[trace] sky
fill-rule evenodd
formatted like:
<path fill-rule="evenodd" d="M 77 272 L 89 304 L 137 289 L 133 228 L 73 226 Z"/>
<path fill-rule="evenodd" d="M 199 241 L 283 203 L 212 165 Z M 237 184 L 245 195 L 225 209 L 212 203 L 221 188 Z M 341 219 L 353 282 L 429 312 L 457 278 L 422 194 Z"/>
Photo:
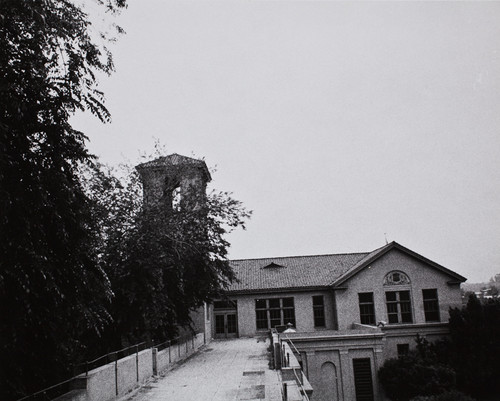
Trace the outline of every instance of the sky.
<path fill-rule="evenodd" d="M 129 0 L 129 6 L 116 21 L 127 31 L 112 48 L 117 72 L 100 80 L 113 121 L 104 125 L 88 113 L 76 115 L 73 124 L 89 136 L 88 148 L 105 163 L 138 162 L 140 154 L 152 153 L 157 140 L 171 153 L 204 158 L 209 168 L 216 168 L 209 189 L 228 191 L 254 213 L 246 229 L 229 234 L 231 259 L 360 252 L 369 252 L 392 240 L 468 278 L 468 282 L 487 281 L 500 270 L 500 2 L 406 2 Z"/>

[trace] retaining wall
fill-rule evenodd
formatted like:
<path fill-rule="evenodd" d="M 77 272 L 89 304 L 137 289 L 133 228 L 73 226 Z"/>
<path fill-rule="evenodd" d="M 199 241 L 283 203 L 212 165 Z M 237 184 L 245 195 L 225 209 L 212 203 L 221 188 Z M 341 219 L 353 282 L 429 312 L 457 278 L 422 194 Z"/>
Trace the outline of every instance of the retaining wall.
<path fill-rule="evenodd" d="M 205 342 L 205 337 L 203 333 L 199 333 L 191 339 L 183 343 L 173 344 L 166 348 L 156 353 L 156 359 L 157 373 L 160 373 L 170 368 L 172 364 L 176 362 L 184 359 L 190 355 L 202 346 Z"/>
<path fill-rule="evenodd" d="M 81 392 L 77 393 L 69 393 L 57 399 L 59 401 L 65 400 L 78 401 L 109 401 L 126 394 L 142 384 L 154 375 L 165 371 L 171 368 L 175 363 L 188 357 L 198 350 L 205 342 L 205 338 L 204 333 L 200 333 L 185 341 L 171 346 L 159 351 L 155 348 L 150 348 L 131 355 L 95 369 L 89 371 L 87 375 L 83 374 L 77 377 L 80 379 L 86 379 L 86 388 L 84 397 Z"/>

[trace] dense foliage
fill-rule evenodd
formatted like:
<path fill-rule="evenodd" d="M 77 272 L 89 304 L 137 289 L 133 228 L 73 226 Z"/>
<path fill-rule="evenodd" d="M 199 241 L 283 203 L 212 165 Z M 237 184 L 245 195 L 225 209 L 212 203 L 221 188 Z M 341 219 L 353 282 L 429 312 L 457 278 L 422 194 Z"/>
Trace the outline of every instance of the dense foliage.
<path fill-rule="evenodd" d="M 190 204 L 189 193 L 185 197 L 182 208 L 176 209 L 166 208 L 164 204 L 151 205 L 146 208 L 142 207 L 141 189 L 137 172 L 129 167 L 124 179 L 120 180 L 114 176 L 112 172 L 101 167 L 87 175 L 88 191 L 96 205 L 95 214 L 101 228 L 100 264 L 109 277 L 114 294 L 111 309 L 113 322 L 106 331 L 106 346 L 115 348 L 153 339 L 162 340 L 176 335 L 178 327 L 190 325 L 190 311 L 221 295 L 221 291 L 234 277 L 227 258 L 228 244 L 224 237 L 227 232 L 237 227 L 244 227 L 244 220 L 250 216 L 241 203 L 233 199 L 229 193 L 211 192 L 202 203 Z"/>
<path fill-rule="evenodd" d="M 85 145 L 85 136 L 71 127 L 69 117 L 77 110 L 88 109 L 104 122 L 110 118 L 104 105 L 102 93 L 97 89 L 96 73 L 109 73 L 114 69 L 111 55 L 101 43 L 95 43 L 89 33 L 87 16 L 71 2 L 54 0 L 0 0 L 0 313 L 2 320 L 0 331 L 2 370 L 0 378 L 0 399 L 8 399 L 40 388 L 63 376 L 69 367 L 68 357 L 80 350 L 82 334 L 101 332 L 110 317 L 104 306 L 112 294 L 105 274 L 96 262 L 94 227 L 89 200 L 82 189 L 76 172 L 78 163 L 90 161 Z M 109 11 L 116 11 L 125 5 L 122 0 L 100 3 Z"/>
<path fill-rule="evenodd" d="M 480 399 L 496 398 L 500 392 L 500 363 L 500 300 L 488 300 L 481 303 L 473 294 L 463 309 L 450 309 L 450 327 L 451 339 L 441 347 L 446 353 L 444 357 L 456 372 L 459 389 Z"/>
<path fill-rule="evenodd" d="M 124 184 L 86 152 L 85 135 L 71 127 L 70 118 L 76 110 L 89 110 L 105 123 L 110 117 L 97 86 L 96 74 L 113 72 L 112 54 L 105 47 L 106 35 L 94 35 L 87 15 L 71 0 L 0 0 L 0 317 L 0 357 L 1 361 L 0 399 L 7 400 L 18 398 L 68 378 L 73 364 L 101 353 L 145 339 L 163 339 L 175 335 L 178 325 L 189 325 L 189 311 L 220 294 L 221 289 L 234 278 L 226 257 L 228 244 L 223 237 L 229 230 L 241 226 L 250 213 L 226 193 L 211 193 L 202 207 L 179 210 L 169 214 L 160 208 L 143 209 L 141 189 L 136 172 L 131 172 Z M 126 5 L 124 0 L 95 0 L 96 4 L 113 14 Z"/>
<path fill-rule="evenodd" d="M 454 399 L 452 394 L 466 394 L 474 398 L 488 400 L 495 399 L 500 393 L 500 367 L 498 363 L 500 359 L 500 301 L 492 300 L 482 303 L 472 294 L 466 306 L 461 309 L 450 309 L 450 337 L 430 344 L 417 337 L 417 349 L 405 357 L 387 360 L 379 371 L 380 381 L 387 395 L 393 400 L 409 400 L 419 395 L 423 399 L 441 400 Z M 461 399 L 467 400 L 466 395 L 460 395 Z"/>
<path fill-rule="evenodd" d="M 417 347 L 406 355 L 399 358 L 391 359 L 386 361 L 379 371 L 379 378 L 386 394 L 391 400 L 398 401 L 407 401 L 417 396 L 428 396 L 442 393 L 453 388 L 455 384 L 455 372 L 448 366 L 440 363 L 434 351 L 424 338 L 417 337 Z"/>

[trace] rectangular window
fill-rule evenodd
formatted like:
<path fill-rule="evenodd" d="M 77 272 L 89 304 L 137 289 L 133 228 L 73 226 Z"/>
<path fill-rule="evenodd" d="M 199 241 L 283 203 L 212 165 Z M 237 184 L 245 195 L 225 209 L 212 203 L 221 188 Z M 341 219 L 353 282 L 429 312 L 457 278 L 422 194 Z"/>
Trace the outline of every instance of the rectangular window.
<path fill-rule="evenodd" d="M 217 301 L 214 301 L 213 306 L 214 304 L 214 310 L 234 309 L 238 308 L 237 307 L 237 301 L 225 300 L 221 300 Z"/>
<path fill-rule="evenodd" d="M 440 320 L 439 307 L 437 289 L 422 289 L 423 296 L 424 310 L 426 322 L 439 322 Z"/>
<path fill-rule="evenodd" d="M 361 324 L 374 325 L 376 324 L 374 307 L 373 294 L 372 292 L 367 292 L 365 293 L 359 293 L 358 295 L 359 299 L 360 319 Z"/>
<path fill-rule="evenodd" d="M 314 323 L 315 327 L 325 327 L 325 321 L 324 302 L 324 298 L 321 294 L 320 296 L 314 296 L 312 297 L 313 305 L 313 309 Z"/>
<path fill-rule="evenodd" d="M 373 401 L 374 399 L 373 385 L 371 367 L 371 362 L 369 358 L 353 359 L 354 385 L 355 385 L 356 401 Z"/>
<path fill-rule="evenodd" d="M 256 310 L 256 325 L 258 330 L 269 329 L 278 326 L 283 326 L 291 323 L 294 327 L 295 325 L 294 300 L 292 296 L 289 298 L 257 299 L 255 300 Z"/>
<path fill-rule="evenodd" d="M 386 292 L 386 299 L 388 319 L 390 324 L 399 323 L 412 323 L 412 316 L 410 296 L 410 291 L 394 291 L 390 292 Z"/>
<path fill-rule="evenodd" d="M 409 351 L 409 344 L 405 343 L 407 344 L 397 344 L 397 349 L 398 357 L 402 357 L 408 355 Z"/>

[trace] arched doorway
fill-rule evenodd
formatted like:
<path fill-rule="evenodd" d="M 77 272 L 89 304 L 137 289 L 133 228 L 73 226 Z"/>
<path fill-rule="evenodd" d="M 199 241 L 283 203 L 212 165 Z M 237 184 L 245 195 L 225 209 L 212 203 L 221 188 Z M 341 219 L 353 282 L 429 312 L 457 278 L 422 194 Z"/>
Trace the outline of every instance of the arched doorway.
<path fill-rule="evenodd" d="M 315 400 L 322 401 L 338 401 L 338 387 L 337 370 L 335 365 L 331 362 L 326 362 L 322 364 L 320 371 L 320 379 L 318 388 L 314 390 L 315 396 Z"/>

